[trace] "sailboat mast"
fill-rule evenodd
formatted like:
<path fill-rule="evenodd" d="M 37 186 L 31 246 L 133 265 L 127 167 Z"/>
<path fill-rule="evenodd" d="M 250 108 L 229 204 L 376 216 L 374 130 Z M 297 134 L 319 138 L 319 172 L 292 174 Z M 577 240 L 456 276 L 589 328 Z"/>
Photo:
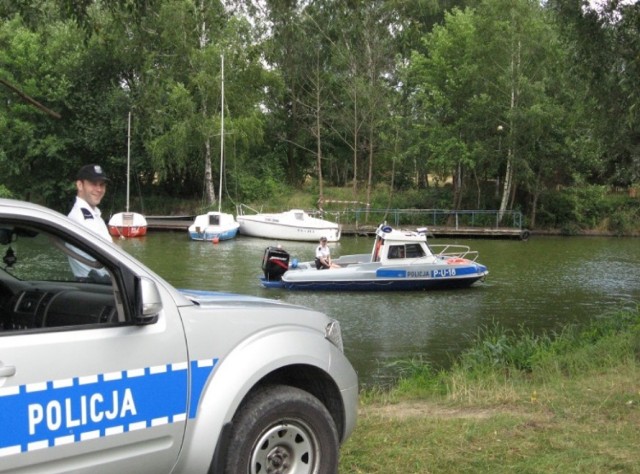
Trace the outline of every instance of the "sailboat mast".
<path fill-rule="evenodd" d="M 224 143 L 224 55 L 221 55 L 221 127 L 220 150 L 220 161 L 219 182 L 218 205 L 218 212 L 221 212 L 222 191 L 223 169 Z"/>
<path fill-rule="evenodd" d="M 128 120 L 127 143 L 127 171 L 126 194 L 126 212 L 129 213 L 129 207 L 130 185 L 130 152 L 131 130 L 131 111 L 129 111 L 128 116 Z"/>

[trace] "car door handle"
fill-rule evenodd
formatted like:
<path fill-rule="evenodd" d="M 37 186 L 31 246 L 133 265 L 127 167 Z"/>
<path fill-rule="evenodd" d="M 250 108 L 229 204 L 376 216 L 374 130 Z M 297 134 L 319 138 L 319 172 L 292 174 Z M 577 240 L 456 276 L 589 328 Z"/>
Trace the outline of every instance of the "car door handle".
<path fill-rule="evenodd" d="M 15 366 L 9 366 L 1 365 L 0 363 L 0 377 L 9 377 L 15 375 L 16 371 L 16 370 Z"/>

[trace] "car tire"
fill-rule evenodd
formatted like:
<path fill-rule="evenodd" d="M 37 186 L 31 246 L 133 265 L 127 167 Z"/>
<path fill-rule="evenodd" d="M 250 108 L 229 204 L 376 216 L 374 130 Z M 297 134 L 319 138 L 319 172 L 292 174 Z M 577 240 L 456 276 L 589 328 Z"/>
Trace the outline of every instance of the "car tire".
<path fill-rule="evenodd" d="M 275 385 L 261 388 L 242 404 L 235 416 L 225 463 L 225 472 L 231 474 L 245 473 L 252 474 L 262 473 L 287 474 L 332 474 L 338 471 L 339 441 L 334 421 L 326 408 L 316 397 L 298 388 L 281 385 Z"/>

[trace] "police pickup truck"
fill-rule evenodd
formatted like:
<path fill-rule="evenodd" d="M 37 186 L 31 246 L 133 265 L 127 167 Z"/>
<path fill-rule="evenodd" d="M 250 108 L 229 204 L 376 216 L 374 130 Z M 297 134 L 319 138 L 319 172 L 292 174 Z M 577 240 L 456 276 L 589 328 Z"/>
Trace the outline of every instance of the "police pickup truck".
<path fill-rule="evenodd" d="M 0 199 L 0 414 L 0 472 L 166 473 L 337 473 L 339 447 L 355 427 L 357 408 L 357 376 L 343 353 L 339 323 L 320 313 L 262 298 L 212 292 L 177 290 L 114 244 L 108 243 L 60 214 L 43 207 L 19 201 Z M 74 277 L 69 264 L 73 258 L 94 270 L 85 278 Z"/>

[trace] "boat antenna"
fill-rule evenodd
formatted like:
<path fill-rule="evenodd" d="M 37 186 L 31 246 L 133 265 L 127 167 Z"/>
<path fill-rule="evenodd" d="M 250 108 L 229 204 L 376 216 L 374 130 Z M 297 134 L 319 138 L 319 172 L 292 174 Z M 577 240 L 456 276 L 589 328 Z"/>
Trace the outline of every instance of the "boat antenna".
<path fill-rule="evenodd" d="M 223 177 L 223 167 L 224 145 L 224 55 L 221 55 L 221 124 L 220 147 L 220 163 L 219 182 L 218 205 L 218 212 L 221 212 L 222 183 Z"/>

